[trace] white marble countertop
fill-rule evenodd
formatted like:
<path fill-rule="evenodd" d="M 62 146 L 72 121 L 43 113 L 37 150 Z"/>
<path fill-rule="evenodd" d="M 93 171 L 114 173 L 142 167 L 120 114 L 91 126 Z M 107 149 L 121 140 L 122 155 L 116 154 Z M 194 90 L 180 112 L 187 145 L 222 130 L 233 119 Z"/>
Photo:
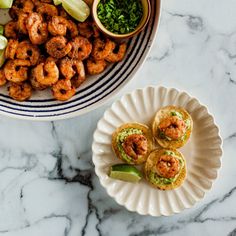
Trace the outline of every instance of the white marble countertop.
<path fill-rule="evenodd" d="M 92 136 L 97 122 L 111 102 L 96 110 L 80 117 L 65 121 L 38 123 L 34 122 L 14 120 L 0 116 L 0 236 L 76 236 L 80 235 L 93 236 L 97 235 L 108 236 L 128 235 L 132 236 L 175 235 L 209 235 L 220 236 L 225 235 L 232 236 L 236 235 L 236 185 L 234 181 L 236 174 L 235 168 L 236 124 L 234 117 L 236 102 L 236 0 L 163 0 L 163 8 L 160 29 L 153 48 L 144 66 L 130 83 L 113 100 L 117 99 L 123 94 L 128 91 L 151 84 L 173 87 L 187 91 L 208 106 L 221 130 L 221 134 L 224 141 L 224 154 L 222 158 L 222 168 L 216 181 L 211 191 L 207 193 L 204 199 L 192 208 L 174 216 L 156 218 L 129 212 L 110 198 L 100 184 L 95 174 L 91 159 L 91 150 Z"/>

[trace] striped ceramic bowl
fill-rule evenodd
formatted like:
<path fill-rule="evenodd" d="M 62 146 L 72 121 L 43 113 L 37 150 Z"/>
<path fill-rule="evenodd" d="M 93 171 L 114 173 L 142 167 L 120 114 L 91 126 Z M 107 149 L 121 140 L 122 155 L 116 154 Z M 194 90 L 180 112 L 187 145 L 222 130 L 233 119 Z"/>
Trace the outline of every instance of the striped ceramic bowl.
<path fill-rule="evenodd" d="M 85 83 L 79 88 L 75 96 L 71 100 L 64 102 L 60 102 L 53 99 L 50 91 L 45 91 L 35 92 L 30 100 L 25 102 L 18 102 L 11 99 L 8 95 L 7 87 L 0 90 L 0 114 L 22 119 L 37 120 L 53 120 L 69 118 L 85 113 L 94 109 L 105 102 L 122 88 L 135 74 L 145 60 L 157 32 L 160 15 L 161 4 L 161 0 L 152 1 L 152 10 L 149 22 L 146 28 L 138 35 L 128 41 L 128 50 L 126 56 L 122 62 L 110 65 L 103 73 L 97 76 L 89 77 Z M 9 20 L 8 15 L 6 11 L 0 10 L 0 23 L 3 24 Z"/>

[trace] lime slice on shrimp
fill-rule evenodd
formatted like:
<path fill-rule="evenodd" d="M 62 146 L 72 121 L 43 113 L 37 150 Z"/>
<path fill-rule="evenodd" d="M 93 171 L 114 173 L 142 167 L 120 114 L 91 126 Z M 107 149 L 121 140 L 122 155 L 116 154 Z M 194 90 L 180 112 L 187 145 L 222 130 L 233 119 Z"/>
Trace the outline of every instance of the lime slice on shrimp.
<path fill-rule="evenodd" d="M 117 179 L 128 182 L 138 182 L 142 178 L 142 174 L 141 173 L 137 168 L 132 165 L 126 164 L 116 164 L 111 167 L 109 175 L 112 178 Z"/>
<path fill-rule="evenodd" d="M 90 14 L 90 9 L 89 7 L 84 1 L 80 0 L 63 0 L 62 3 L 62 5 L 66 12 L 70 15 L 75 19 L 81 22 L 83 22 L 87 19 Z"/>
<path fill-rule="evenodd" d="M 62 0 L 53 0 L 54 5 L 60 5 L 62 2 Z"/>
<path fill-rule="evenodd" d="M 7 8 L 11 8 L 12 6 L 13 0 L 0 0 L 0 8 L 6 9 Z"/>
<path fill-rule="evenodd" d="M 0 50 L 0 68 L 1 68 L 5 61 L 5 50 Z"/>
<path fill-rule="evenodd" d="M 6 48 L 8 42 L 6 38 L 4 36 L 0 35 L 0 50 L 2 50 Z"/>

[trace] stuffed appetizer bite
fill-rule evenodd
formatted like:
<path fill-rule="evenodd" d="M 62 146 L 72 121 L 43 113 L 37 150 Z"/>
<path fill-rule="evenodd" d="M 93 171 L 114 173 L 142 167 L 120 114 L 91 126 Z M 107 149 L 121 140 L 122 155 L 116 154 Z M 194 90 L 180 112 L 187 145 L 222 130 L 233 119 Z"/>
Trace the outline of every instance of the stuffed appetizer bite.
<path fill-rule="evenodd" d="M 155 138 L 159 144 L 160 145 L 165 148 L 179 148 L 185 145 L 185 144 L 188 140 L 190 137 L 192 130 L 193 126 L 193 122 L 191 117 L 189 113 L 184 109 L 179 107 L 171 106 L 167 106 L 162 108 L 156 113 L 153 123 L 152 128 L 153 134 Z"/>
<path fill-rule="evenodd" d="M 159 189 L 164 190 L 169 190 L 174 189 L 180 186 L 183 182 L 186 176 L 186 163 L 184 158 L 182 154 L 176 150 L 172 149 L 159 149 L 161 150 L 156 150 L 151 153 L 148 158 L 144 168 L 145 177 L 148 182 L 153 186 Z"/>
<path fill-rule="evenodd" d="M 151 130 L 145 125 L 137 123 L 128 123 L 123 125 L 116 129 L 112 136 L 112 147 L 117 157 L 129 164 L 141 164 L 145 162 L 152 149 L 152 137 Z"/>

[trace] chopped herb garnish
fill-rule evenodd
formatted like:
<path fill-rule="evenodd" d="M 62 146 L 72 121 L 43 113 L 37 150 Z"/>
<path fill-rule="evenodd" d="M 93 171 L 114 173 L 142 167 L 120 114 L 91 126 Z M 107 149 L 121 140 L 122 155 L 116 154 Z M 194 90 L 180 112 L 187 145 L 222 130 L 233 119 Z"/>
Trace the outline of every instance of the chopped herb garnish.
<path fill-rule="evenodd" d="M 140 0 L 101 0 L 98 5 L 97 11 L 98 15 L 98 17 L 103 25 L 104 25 L 106 29 L 116 34 L 126 34 L 131 32 L 135 30 L 140 22 L 142 18 L 143 14 L 143 9 L 142 4 Z"/>
<path fill-rule="evenodd" d="M 171 116 L 176 116 L 181 119 L 183 118 L 181 113 L 176 111 L 171 111 L 170 115 L 171 113 Z"/>
<path fill-rule="evenodd" d="M 187 129 L 189 129 L 191 125 L 191 123 L 189 119 L 186 119 L 185 122 Z"/>

